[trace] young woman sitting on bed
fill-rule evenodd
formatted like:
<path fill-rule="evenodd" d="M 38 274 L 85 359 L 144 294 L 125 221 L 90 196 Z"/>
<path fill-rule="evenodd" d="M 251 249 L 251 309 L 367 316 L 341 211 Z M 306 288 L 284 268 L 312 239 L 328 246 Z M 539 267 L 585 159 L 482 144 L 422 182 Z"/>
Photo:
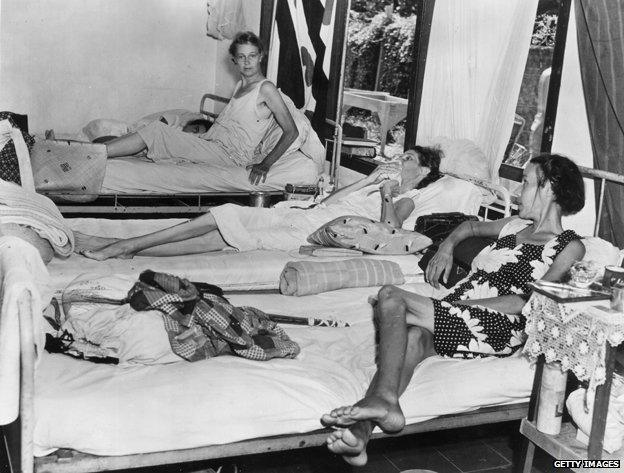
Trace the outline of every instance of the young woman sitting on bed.
<path fill-rule="evenodd" d="M 169 256 L 221 250 L 229 246 L 242 250 L 263 249 L 294 250 L 307 243 L 307 237 L 322 225 L 336 218 L 347 215 L 356 215 L 387 222 L 395 226 L 413 230 L 416 217 L 419 213 L 456 210 L 452 202 L 471 200 L 470 192 L 476 193 L 480 203 L 480 193 L 471 183 L 446 176 L 441 177 L 439 170 L 441 153 L 436 149 L 417 146 L 403 153 L 397 162 L 381 165 L 368 176 L 355 183 L 337 191 L 315 207 L 306 209 L 287 207 L 297 205 L 297 201 L 287 201 L 273 208 L 258 208 L 227 204 L 213 208 L 208 213 L 188 222 L 143 236 L 121 240 L 76 234 L 77 250 L 89 258 L 100 260 L 111 258 L 127 258 L 135 255 L 156 256 Z M 439 199 L 447 190 L 442 185 L 449 182 L 457 187 L 456 198 Z M 400 173 L 400 182 L 388 178 Z"/>
<path fill-rule="evenodd" d="M 366 446 L 374 425 L 386 432 L 399 432 L 404 426 L 405 420 L 399 404 L 399 397 L 405 390 L 417 364 L 425 358 L 434 355 L 469 358 L 488 356 L 509 356 L 518 350 L 524 341 L 525 319 L 521 312 L 530 291 L 528 283 L 539 279 L 558 281 L 566 274 L 574 262 L 583 258 L 585 250 L 579 236 L 570 230 L 562 230 L 561 216 L 576 213 L 584 206 L 584 185 L 578 167 L 567 158 L 556 155 L 541 155 L 531 160 L 524 173 L 518 216 L 491 222 L 466 222 L 457 227 L 442 244 L 426 269 L 426 280 L 437 288 L 440 275 L 446 278 L 450 271 L 454 245 L 470 236 L 489 236 L 499 238 L 474 259 L 471 273 L 452 288 L 446 297 L 439 299 L 425 297 L 390 286 L 383 287 L 379 292 L 375 308 L 375 315 L 379 331 L 377 371 L 364 398 L 353 405 L 337 408 L 322 417 L 322 424 L 340 427 L 329 435 L 327 442 L 330 451 L 343 455 L 348 464 L 361 465 L 367 462 Z"/>
<path fill-rule="evenodd" d="M 270 168 L 288 149 L 299 135 L 294 121 L 280 93 L 273 83 L 264 77 L 261 70 L 261 61 L 264 55 L 264 50 L 258 37 L 253 32 L 241 32 L 236 35 L 229 49 L 232 60 L 237 66 L 241 78 L 235 88 L 231 99 L 207 132 L 196 136 L 181 131 L 155 121 L 134 132 L 106 143 L 108 158 L 131 156 L 147 148 L 147 156 L 155 160 L 166 158 L 182 158 L 192 162 L 208 164 L 223 167 L 246 167 L 250 169 L 249 180 L 254 185 L 265 181 Z M 282 134 L 274 148 L 259 162 L 255 162 L 254 152 L 274 120 L 281 126 Z"/>

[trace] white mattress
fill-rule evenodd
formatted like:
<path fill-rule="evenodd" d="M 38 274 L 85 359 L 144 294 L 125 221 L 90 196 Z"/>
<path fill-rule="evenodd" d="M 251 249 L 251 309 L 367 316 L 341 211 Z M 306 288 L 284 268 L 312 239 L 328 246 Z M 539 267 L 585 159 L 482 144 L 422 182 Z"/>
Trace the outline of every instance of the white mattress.
<path fill-rule="evenodd" d="M 270 171 L 266 182 L 255 186 L 248 181 L 249 172 L 244 168 L 221 168 L 209 165 L 195 164 L 176 160 L 160 161 L 158 164 L 133 157 L 108 159 L 101 193 L 156 193 L 165 194 L 186 193 L 283 190 L 286 184 L 308 185 L 316 183 L 320 172 L 316 163 L 299 151 L 295 151 L 276 163 Z"/>
<path fill-rule="evenodd" d="M 37 371 L 36 383 L 34 443 L 36 456 L 45 455 L 58 448 L 70 448 L 94 454 L 117 455 L 187 448 L 232 442 L 258 437 L 311 431 L 320 428 L 319 417 L 335 407 L 352 403 L 361 398 L 374 372 L 374 333 L 370 306 L 366 302 L 368 296 L 376 293 L 377 288 L 356 288 L 297 298 L 271 294 L 250 294 L 231 296 L 234 305 L 252 305 L 269 312 L 309 315 L 333 316 L 352 323 L 352 327 L 339 329 L 284 326 L 290 336 L 300 344 L 302 351 L 295 360 L 277 359 L 264 363 L 228 356 L 192 363 L 182 361 L 165 365 L 123 367 L 79 361 L 63 355 L 44 354 Z M 494 358 L 467 360 L 429 358 L 420 365 L 401 401 L 408 423 L 423 421 L 439 415 L 468 411 L 482 406 L 525 401 L 529 397 L 533 374 L 525 358 L 517 356 L 503 359 Z"/>
<path fill-rule="evenodd" d="M 338 258 L 321 258 L 300 255 L 294 251 L 257 250 L 246 252 L 225 251 L 174 257 L 136 257 L 130 260 L 112 259 L 100 262 L 75 254 L 64 260 L 56 258 L 47 266 L 57 288 L 63 288 L 79 274 L 87 273 L 100 275 L 111 274 L 129 274 L 138 276 L 141 271 L 148 269 L 156 271 L 172 273 L 190 280 L 203 280 L 230 290 L 241 289 L 275 289 L 279 287 L 279 277 L 287 261 L 310 259 L 316 261 L 336 260 Z M 83 233 L 105 237 L 130 237 L 154 231 L 180 223 L 183 219 L 109 220 L 110 219 L 79 218 L 66 220 L 72 229 Z M 364 258 L 383 259 L 397 262 L 402 270 L 407 282 L 422 282 L 422 272 L 418 265 L 419 255 L 378 256 L 370 255 Z"/>

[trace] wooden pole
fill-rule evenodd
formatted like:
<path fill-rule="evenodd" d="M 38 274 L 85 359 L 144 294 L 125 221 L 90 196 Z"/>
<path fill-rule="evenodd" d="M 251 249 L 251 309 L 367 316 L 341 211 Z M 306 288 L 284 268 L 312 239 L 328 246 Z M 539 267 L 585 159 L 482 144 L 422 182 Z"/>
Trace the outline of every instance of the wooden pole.
<path fill-rule="evenodd" d="M 571 5 L 571 0 L 562 0 L 559 7 L 557 25 L 553 55 L 547 102 L 544 114 L 544 124 L 540 152 L 547 153 L 551 151 L 552 147 L 557 111 L 563 65 Z"/>
<path fill-rule="evenodd" d="M 404 149 L 414 146 L 416 142 L 419 114 L 421 102 L 427 53 L 434 9 L 435 4 L 435 0 L 417 0 L 415 34 L 414 34 L 413 57 L 410 74 L 410 85 L 408 93 L 408 105 Z"/>

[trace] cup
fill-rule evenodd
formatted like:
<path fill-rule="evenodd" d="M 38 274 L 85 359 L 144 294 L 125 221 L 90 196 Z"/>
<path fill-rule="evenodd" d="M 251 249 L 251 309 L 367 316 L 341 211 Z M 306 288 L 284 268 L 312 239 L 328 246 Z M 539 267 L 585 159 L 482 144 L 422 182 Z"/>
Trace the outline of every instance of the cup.
<path fill-rule="evenodd" d="M 609 289 L 619 283 L 624 285 L 624 268 L 619 266 L 611 265 L 605 267 L 605 270 L 602 282 L 603 287 Z"/>
<path fill-rule="evenodd" d="M 255 207 L 269 207 L 270 203 L 270 196 L 267 192 L 256 191 L 250 193 L 250 206 Z"/>

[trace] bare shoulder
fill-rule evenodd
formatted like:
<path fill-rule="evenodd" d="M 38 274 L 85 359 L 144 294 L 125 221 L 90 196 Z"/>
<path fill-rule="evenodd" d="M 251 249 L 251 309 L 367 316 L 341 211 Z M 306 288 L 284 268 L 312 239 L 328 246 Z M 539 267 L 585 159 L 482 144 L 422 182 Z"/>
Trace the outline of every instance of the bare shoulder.
<path fill-rule="evenodd" d="M 266 96 L 272 96 L 279 95 L 279 91 L 275 85 L 269 80 L 265 80 L 261 85 L 260 89 L 260 93 Z"/>

